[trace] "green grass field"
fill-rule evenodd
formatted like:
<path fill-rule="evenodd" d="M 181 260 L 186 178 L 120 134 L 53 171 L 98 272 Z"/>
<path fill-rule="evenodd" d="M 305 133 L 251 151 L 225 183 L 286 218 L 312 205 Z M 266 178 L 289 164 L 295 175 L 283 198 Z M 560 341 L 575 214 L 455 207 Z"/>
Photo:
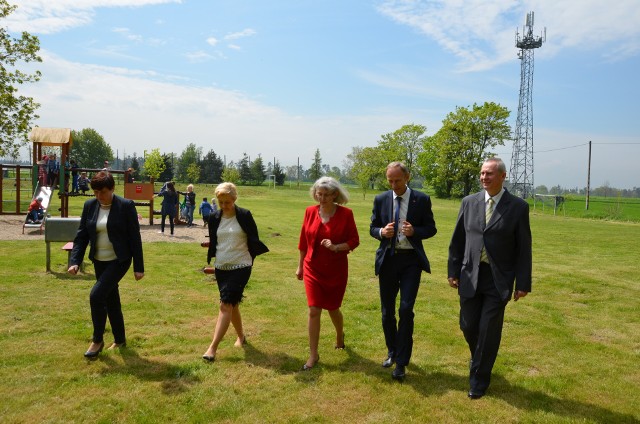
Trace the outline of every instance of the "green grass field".
<path fill-rule="evenodd" d="M 83 359 L 91 333 L 88 297 L 93 281 L 92 267 L 84 276 L 72 277 L 66 274 L 66 254 L 53 248 L 52 273 L 45 274 L 45 247 L 42 241 L 0 241 L 0 415 L 3 423 L 42 422 L 246 422 L 453 423 L 457 422 L 592 423 L 640 423 L 640 310 L 638 278 L 640 224 L 573 218 L 536 211 L 531 217 L 534 248 L 534 291 L 524 299 L 507 306 L 503 341 L 488 395 L 477 402 L 466 399 L 468 350 L 458 326 L 458 296 L 446 283 L 447 247 L 460 201 L 433 200 L 438 234 L 425 243 L 434 274 L 424 274 L 415 310 L 414 354 L 404 384 L 396 383 L 380 364 L 386 353 L 380 322 L 377 280 L 373 274 L 373 260 L 377 242 L 367 234 L 373 196 L 353 193 L 349 206 L 354 209 L 362 245 L 350 255 L 350 279 L 343 305 L 347 350 L 336 352 L 330 319 L 323 313 L 319 365 L 308 373 L 297 371 L 307 358 L 306 300 L 302 283 L 295 279 L 298 234 L 305 206 L 312 203 L 305 189 L 241 187 L 238 205 L 251 209 L 270 252 L 258 258 L 241 308 L 249 342 L 245 349 L 233 348 L 234 334 L 228 333 L 213 364 L 204 363 L 200 357 L 210 342 L 217 312 L 217 288 L 211 278 L 197 271 L 206 263 L 206 251 L 197 244 L 161 242 L 145 244 L 146 277 L 135 283 L 131 272 L 120 285 L 129 346 L 119 352 L 103 352 L 95 362 Z M 82 199 L 72 199 L 70 215 L 79 215 Z M 211 197 L 213 187 L 196 187 L 197 195 Z M 107 344 L 113 340 L 108 326 Z"/>

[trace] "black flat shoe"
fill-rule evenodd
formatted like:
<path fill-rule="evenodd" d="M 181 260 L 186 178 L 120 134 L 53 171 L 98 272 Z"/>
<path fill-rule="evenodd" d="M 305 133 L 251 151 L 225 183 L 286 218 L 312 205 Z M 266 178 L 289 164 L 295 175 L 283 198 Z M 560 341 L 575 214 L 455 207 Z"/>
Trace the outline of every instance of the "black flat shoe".
<path fill-rule="evenodd" d="M 204 354 L 206 355 L 202 355 L 202 357 L 205 361 L 210 362 L 210 363 L 215 361 L 215 355 L 208 355 Z"/>
<path fill-rule="evenodd" d="M 314 362 L 311 366 L 308 366 L 306 363 L 302 365 L 301 371 L 308 371 L 314 368 L 317 363 L 318 363 L 320 358 L 319 355 L 318 356 Z"/>
<path fill-rule="evenodd" d="M 401 381 L 404 379 L 406 375 L 405 366 L 399 365 L 397 365 L 392 373 L 392 378 L 395 380 Z"/>
<path fill-rule="evenodd" d="M 99 349 L 96 351 L 92 351 L 88 350 L 84 353 L 84 357 L 92 359 L 97 357 L 104 347 L 104 342 L 101 342 Z"/>
<path fill-rule="evenodd" d="M 469 391 L 468 394 L 468 398 L 474 400 L 476 400 L 481 398 L 485 395 L 484 394 L 483 392 Z"/>

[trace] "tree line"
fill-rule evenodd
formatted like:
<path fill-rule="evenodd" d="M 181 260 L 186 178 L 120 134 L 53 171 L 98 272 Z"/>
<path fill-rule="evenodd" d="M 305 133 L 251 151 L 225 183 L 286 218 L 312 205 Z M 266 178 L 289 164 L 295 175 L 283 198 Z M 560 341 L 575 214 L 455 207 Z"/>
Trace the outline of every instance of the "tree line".
<path fill-rule="evenodd" d="M 265 163 L 260 154 L 252 160 L 246 153 L 235 162 L 227 163 L 212 149 L 204 153 L 202 148 L 190 142 L 180 154 L 161 152 L 157 149 L 124 157 L 121 163 L 123 169 L 132 168 L 136 179 L 151 177 L 158 181 L 173 180 L 196 183 L 218 183 L 224 180 L 247 185 L 261 185 L 268 177 L 275 185 L 283 185 L 287 178 L 291 181 L 313 181 L 323 175 L 328 175 L 347 183 L 356 183 L 366 196 L 367 190 L 386 188 L 385 167 L 390 162 L 401 159 L 408 167 L 412 176 L 412 185 L 419 187 L 425 185 L 438 197 L 461 197 L 479 189 L 478 175 L 483 160 L 494 155 L 494 149 L 511 139 L 511 129 L 507 122 L 510 113 L 507 108 L 491 101 L 466 107 L 457 107 L 445 117 L 439 130 L 431 136 L 426 135 L 427 127 L 417 124 L 408 124 L 391 133 L 381 135 L 375 147 L 353 147 L 341 167 L 324 164 L 318 148 L 308 169 L 299 165 L 283 166 L 274 159 Z M 10 156 L 17 160 L 19 148 L 28 143 L 28 134 L 34 121 L 40 117 L 35 113 L 39 106 L 31 97 L 21 95 L 18 89 L 21 84 L 37 82 L 41 77 L 41 72 L 25 73 L 18 69 L 18 63 L 41 62 L 39 39 L 24 31 L 19 38 L 12 38 L 6 29 L 0 26 L 0 157 Z M 72 132 L 73 142 L 70 155 L 81 168 L 102 168 L 105 160 L 114 161 L 113 150 L 98 132 L 90 128 Z M 17 8 L 8 4 L 7 0 L 0 0 L 0 21 L 10 15 Z M 624 193 L 636 198 L 639 191 L 635 188 Z M 603 192 L 606 197 L 609 191 L 606 183 Z M 540 187 L 540 193 L 547 187 Z"/>

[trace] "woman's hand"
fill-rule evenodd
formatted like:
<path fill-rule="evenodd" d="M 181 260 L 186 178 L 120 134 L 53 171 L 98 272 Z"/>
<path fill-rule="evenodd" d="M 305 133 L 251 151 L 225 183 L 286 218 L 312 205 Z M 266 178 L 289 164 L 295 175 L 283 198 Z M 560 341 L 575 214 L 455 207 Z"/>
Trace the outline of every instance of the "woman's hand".
<path fill-rule="evenodd" d="M 296 276 L 298 280 L 303 280 L 303 276 L 304 274 L 302 266 L 298 266 L 296 270 Z"/>
<path fill-rule="evenodd" d="M 68 269 L 68 273 L 72 275 L 76 275 L 78 271 L 79 267 L 78 265 L 71 265 Z"/>
<path fill-rule="evenodd" d="M 338 246 L 333 244 L 330 239 L 324 239 L 321 241 L 321 245 L 325 247 L 335 253 L 339 251 Z"/>

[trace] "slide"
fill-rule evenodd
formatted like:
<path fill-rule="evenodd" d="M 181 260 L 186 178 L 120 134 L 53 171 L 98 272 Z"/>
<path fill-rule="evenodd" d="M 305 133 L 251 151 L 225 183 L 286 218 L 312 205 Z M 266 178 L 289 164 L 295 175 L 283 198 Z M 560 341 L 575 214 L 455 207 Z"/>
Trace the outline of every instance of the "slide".
<path fill-rule="evenodd" d="M 22 233 L 24 234 L 25 228 L 39 228 L 41 233 L 46 220 L 48 208 L 53 195 L 53 191 L 52 187 L 46 186 L 38 186 L 32 199 L 32 201 L 38 197 L 42 197 L 43 201 L 42 200 L 43 214 L 44 214 L 43 219 L 39 222 L 35 223 L 31 221 L 28 212 L 24 222 Z"/>

